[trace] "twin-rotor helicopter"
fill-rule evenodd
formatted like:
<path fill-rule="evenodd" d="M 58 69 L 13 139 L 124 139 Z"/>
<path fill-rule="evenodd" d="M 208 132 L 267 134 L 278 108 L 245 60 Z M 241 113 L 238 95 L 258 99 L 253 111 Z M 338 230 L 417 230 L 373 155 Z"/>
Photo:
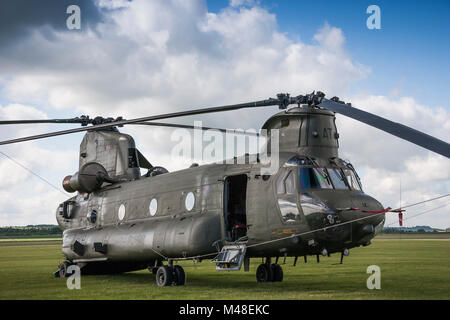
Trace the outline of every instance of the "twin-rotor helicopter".
<path fill-rule="evenodd" d="M 335 122 L 336 112 L 382 130 L 449 158 L 450 147 L 448 143 L 413 129 L 355 108 L 337 98 L 327 99 L 322 92 L 293 97 L 283 93 L 267 100 L 164 114 L 128 120 L 97 117 L 93 119 L 85 116 L 71 119 L 21 120 L 0 121 L 0 125 L 40 123 L 80 123 L 82 127 L 0 142 L 3 145 L 86 131 L 80 147 L 78 172 L 63 179 L 63 189 L 75 195 L 59 205 L 56 211 L 56 220 L 63 232 L 62 251 L 66 259 L 55 273 L 56 277 L 67 277 L 70 265 L 79 265 L 82 274 L 118 273 L 148 268 L 155 273 L 157 286 L 185 285 L 185 271 L 176 261 L 209 259 L 216 263 L 216 270 L 249 270 L 250 258 L 261 257 L 263 261 L 256 270 L 257 282 L 283 281 L 283 271 L 278 261 L 279 257 L 299 257 L 327 255 L 340 252 L 341 260 L 354 247 L 369 245 L 371 240 L 384 226 L 385 214 L 392 208 L 385 208 L 375 199 L 364 193 L 358 174 L 350 163 L 338 158 L 339 136 Z M 251 109 L 277 105 L 282 111 L 271 116 L 262 127 L 269 133 L 275 129 L 279 131 L 279 164 L 274 174 L 261 174 L 264 164 L 257 155 L 245 155 L 243 161 L 217 163 L 191 167 L 170 173 L 161 166 L 153 166 L 137 148 L 132 137 L 119 131 L 118 127 L 134 124 L 189 128 L 193 126 L 154 122 L 158 120 L 242 109 Z M 270 153 L 272 146 L 267 138 L 266 151 Z M 141 176 L 141 168 L 149 170 Z M 253 156 L 256 161 L 247 161 Z M 288 108 L 292 103 L 298 106 Z"/>

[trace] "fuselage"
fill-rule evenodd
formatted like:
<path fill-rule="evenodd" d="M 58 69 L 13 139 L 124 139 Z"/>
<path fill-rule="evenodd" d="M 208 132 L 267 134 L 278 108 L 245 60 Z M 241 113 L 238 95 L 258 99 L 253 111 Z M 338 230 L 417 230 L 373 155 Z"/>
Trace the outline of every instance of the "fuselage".
<path fill-rule="evenodd" d="M 316 159 L 314 163 L 301 163 L 290 159 L 302 159 L 301 155 L 288 153 L 282 155 L 281 164 L 277 173 L 272 175 L 261 175 L 261 164 L 211 164 L 110 185 L 89 194 L 81 193 L 69 200 L 70 219 L 63 211 L 63 205 L 57 211 L 57 220 L 63 231 L 63 253 L 71 262 L 82 263 L 99 262 L 124 264 L 124 269 L 138 269 L 159 260 L 201 257 L 212 258 L 221 246 L 238 241 L 247 244 L 247 257 L 294 256 L 318 254 L 324 249 L 329 253 L 337 252 L 357 246 L 368 244 L 384 221 L 384 214 L 369 213 L 383 209 L 379 202 L 363 193 L 359 188 L 352 188 L 351 183 L 340 187 L 330 180 L 329 185 L 305 185 L 304 176 L 321 170 L 339 170 L 350 169 L 338 160 L 332 165 L 327 161 Z M 315 176 L 308 176 L 310 183 Z"/>

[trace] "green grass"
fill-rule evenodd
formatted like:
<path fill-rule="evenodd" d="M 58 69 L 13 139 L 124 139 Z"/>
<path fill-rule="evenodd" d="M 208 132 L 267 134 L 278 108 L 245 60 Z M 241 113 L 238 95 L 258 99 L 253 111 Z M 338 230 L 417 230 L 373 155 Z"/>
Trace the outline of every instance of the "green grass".
<path fill-rule="evenodd" d="M 252 259 L 250 272 L 215 272 L 215 265 L 206 260 L 196 266 L 191 262 L 180 263 L 184 268 L 187 275 L 187 286 L 158 288 L 155 283 L 155 276 L 145 270 L 117 275 L 83 276 L 81 280 L 81 290 L 69 290 L 66 286 L 66 279 L 53 278 L 52 274 L 63 259 L 60 245 L 12 246 L 0 246 L 0 299 L 422 299 L 450 299 L 450 241 L 440 240 L 374 240 L 371 246 L 353 249 L 349 257 L 345 257 L 343 265 L 339 264 L 340 254 L 335 254 L 328 258 L 321 257 L 321 263 L 315 263 L 315 257 L 309 257 L 307 265 L 300 257 L 296 267 L 292 266 L 293 259 L 288 259 L 287 264 L 283 265 L 284 281 L 280 283 L 256 283 L 255 271 L 261 259 Z M 365 271 L 369 265 L 378 265 L 381 269 L 381 290 L 367 290 L 366 281 L 369 275 Z"/>
<path fill-rule="evenodd" d="M 438 233 L 382 233 L 378 235 L 377 234 L 377 239 L 450 239 L 450 233 L 445 232 L 442 232 Z"/>

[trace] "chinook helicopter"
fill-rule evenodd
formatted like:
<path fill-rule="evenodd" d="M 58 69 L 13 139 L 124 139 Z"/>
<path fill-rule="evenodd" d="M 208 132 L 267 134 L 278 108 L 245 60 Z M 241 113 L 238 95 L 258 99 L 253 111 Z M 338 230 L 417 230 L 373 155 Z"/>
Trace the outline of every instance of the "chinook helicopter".
<path fill-rule="evenodd" d="M 0 125 L 39 123 L 80 123 L 83 127 L 4 141 L 0 141 L 2 145 L 86 131 L 80 147 L 78 172 L 64 178 L 62 183 L 64 190 L 77 195 L 60 204 L 56 211 L 56 219 L 63 232 L 62 251 L 66 259 L 55 273 L 55 277 L 67 277 L 69 266 L 79 265 L 82 274 L 119 273 L 147 268 L 155 274 L 157 286 L 184 285 L 186 276 L 182 267 L 174 261 L 212 259 L 218 270 L 240 270 L 244 263 L 244 270 L 249 271 L 250 258 L 259 257 L 263 259 L 256 272 L 257 282 L 283 281 L 283 271 L 278 261 L 279 257 L 295 257 L 294 266 L 298 257 L 317 256 L 341 253 L 341 262 L 351 248 L 369 245 L 371 240 L 384 226 L 386 212 L 402 212 L 385 208 L 375 199 L 364 193 L 357 173 L 351 163 L 338 158 L 339 136 L 335 122 L 335 113 L 355 119 L 449 158 L 450 144 L 426 134 L 353 107 L 335 97 L 327 100 L 321 91 L 309 94 L 292 97 L 288 94 L 278 94 L 277 98 L 247 103 L 164 114 L 128 120 L 98 117 L 93 119 L 86 116 L 69 119 L 23 120 L 0 121 Z M 189 128 L 194 126 L 154 122 L 159 120 L 248 108 L 252 109 L 277 105 L 282 111 L 269 118 L 261 128 L 268 131 L 265 149 L 270 154 L 272 149 L 278 148 L 279 164 L 273 174 L 262 174 L 263 161 L 255 154 L 256 161 L 247 161 L 253 156 L 247 154 L 231 163 L 216 163 L 191 167 L 170 173 L 162 167 L 152 165 L 136 147 L 134 140 L 130 135 L 119 132 L 118 127 L 132 124 Z M 278 132 L 278 145 L 273 146 L 269 137 L 272 132 Z M 148 169 L 147 174 L 141 175 L 141 168 Z M 288 108 L 292 103 L 298 106 Z"/>

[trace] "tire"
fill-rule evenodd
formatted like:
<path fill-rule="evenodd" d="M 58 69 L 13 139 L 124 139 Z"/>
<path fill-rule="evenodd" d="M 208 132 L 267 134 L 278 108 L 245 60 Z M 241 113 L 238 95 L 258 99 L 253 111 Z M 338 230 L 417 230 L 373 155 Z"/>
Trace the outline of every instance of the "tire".
<path fill-rule="evenodd" d="M 159 267 L 157 272 L 156 275 L 156 284 L 160 287 L 167 286 L 171 286 L 173 282 L 173 271 L 171 267 L 167 266 L 163 266 Z"/>
<path fill-rule="evenodd" d="M 278 264 L 272 264 L 271 267 L 273 273 L 273 277 L 272 281 L 275 282 L 282 282 L 283 280 L 283 272 L 282 267 Z"/>
<path fill-rule="evenodd" d="M 260 264 L 258 268 L 257 269 L 256 274 L 257 282 L 271 282 L 273 278 L 273 275 L 272 268 L 271 268 L 266 264 Z"/>
<path fill-rule="evenodd" d="M 176 264 L 173 268 L 174 272 L 173 271 L 174 277 L 174 281 L 175 285 L 180 286 L 185 285 L 185 282 L 186 278 L 184 270 L 181 266 L 177 265 Z"/>

